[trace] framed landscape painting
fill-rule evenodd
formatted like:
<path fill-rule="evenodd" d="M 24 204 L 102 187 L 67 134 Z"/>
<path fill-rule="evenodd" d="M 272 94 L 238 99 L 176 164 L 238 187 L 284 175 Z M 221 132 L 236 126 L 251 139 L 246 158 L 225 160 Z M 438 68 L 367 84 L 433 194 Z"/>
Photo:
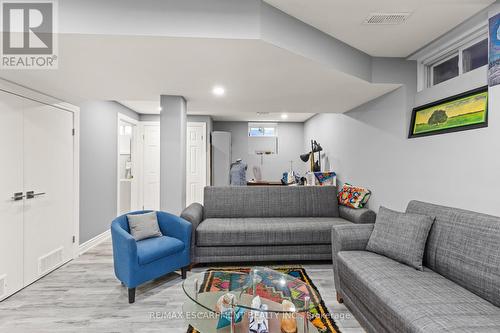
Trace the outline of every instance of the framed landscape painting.
<path fill-rule="evenodd" d="M 488 126 L 488 91 L 487 87 L 482 87 L 471 91 L 422 106 L 413 109 L 409 134 L 409 138 L 419 137 L 438 134 L 460 131 Z"/>

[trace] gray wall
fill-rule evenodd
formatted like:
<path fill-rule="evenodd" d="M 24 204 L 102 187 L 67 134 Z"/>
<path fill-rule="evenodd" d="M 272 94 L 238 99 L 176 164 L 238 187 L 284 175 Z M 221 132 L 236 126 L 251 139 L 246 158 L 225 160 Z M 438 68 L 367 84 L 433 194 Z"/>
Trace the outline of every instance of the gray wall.
<path fill-rule="evenodd" d="M 306 164 L 300 160 L 299 155 L 305 152 L 303 143 L 304 133 L 304 123 L 288 123 L 284 122 L 278 124 L 278 155 L 266 155 L 262 156 L 263 162 L 261 166 L 261 155 L 248 154 L 248 122 L 214 122 L 214 131 L 227 131 L 232 133 L 232 159 L 233 163 L 237 158 L 242 158 L 248 165 L 247 180 L 254 178 L 252 169 L 254 165 L 261 167 L 263 180 L 268 180 L 277 181 L 281 179 L 283 172 L 289 171 L 290 165 L 290 161 L 293 160 L 294 170 L 303 175 L 306 169 Z"/>
<path fill-rule="evenodd" d="M 490 89 L 489 120 L 489 127 L 480 129 L 413 139 L 407 139 L 411 111 L 414 105 L 416 90 L 416 63 L 399 59 L 373 59 L 373 69 L 374 81 L 381 82 L 385 81 L 403 83 L 403 87 L 364 105 L 344 114 L 323 114 L 315 116 L 305 123 L 305 139 L 315 138 L 322 144 L 333 169 L 337 171 L 340 183 L 347 182 L 368 187 L 374 192 L 368 205 L 377 211 L 380 205 L 399 210 L 404 210 L 409 200 L 415 199 L 473 210 L 500 216 L 500 208 L 497 195 L 491 195 L 491 191 L 500 186 L 500 117 L 497 111 L 500 107 L 500 86 Z M 487 82 L 484 76 L 482 85 Z M 441 95 L 435 91 L 434 96 Z"/>
<path fill-rule="evenodd" d="M 138 115 L 133 111 L 113 101 L 89 101 L 81 104 L 80 123 L 80 244 L 87 241 L 109 229 L 112 220 L 116 215 L 117 207 L 117 114 L 121 113 L 138 120 Z"/>

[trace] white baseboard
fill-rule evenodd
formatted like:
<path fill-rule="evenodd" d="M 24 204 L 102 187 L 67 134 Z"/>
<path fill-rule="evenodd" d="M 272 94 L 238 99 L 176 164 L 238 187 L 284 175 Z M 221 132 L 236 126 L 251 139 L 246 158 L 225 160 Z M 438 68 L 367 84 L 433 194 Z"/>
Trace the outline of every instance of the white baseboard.
<path fill-rule="evenodd" d="M 111 233 L 110 230 L 108 230 L 100 234 L 89 240 L 79 245 L 79 249 L 78 254 L 81 255 L 88 251 L 94 247 L 109 239 L 111 237 Z"/>

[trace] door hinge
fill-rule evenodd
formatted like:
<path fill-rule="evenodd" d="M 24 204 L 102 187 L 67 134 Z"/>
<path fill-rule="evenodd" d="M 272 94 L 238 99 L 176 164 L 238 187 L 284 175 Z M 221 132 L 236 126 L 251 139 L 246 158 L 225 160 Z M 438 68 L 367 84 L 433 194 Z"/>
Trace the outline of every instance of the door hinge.
<path fill-rule="evenodd" d="M 72 135 L 75 136 L 76 131 L 75 130 L 73 127 L 72 131 Z"/>
<path fill-rule="evenodd" d="M 75 243 L 76 241 L 76 237 L 74 236 L 72 236 L 72 242 Z"/>

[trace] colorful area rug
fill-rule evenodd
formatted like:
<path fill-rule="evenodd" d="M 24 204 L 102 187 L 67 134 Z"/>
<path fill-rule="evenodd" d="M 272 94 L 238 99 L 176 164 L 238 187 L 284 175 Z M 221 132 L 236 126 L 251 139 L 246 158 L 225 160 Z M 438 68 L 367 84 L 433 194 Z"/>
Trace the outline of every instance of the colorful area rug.
<path fill-rule="evenodd" d="M 322 333 L 340 333 L 339 329 L 328 309 L 322 299 L 317 306 L 311 312 L 311 323 Z M 207 269 L 208 274 L 200 287 L 200 291 L 223 291 L 228 290 L 227 288 L 235 283 L 242 283 L 242 281 L 231 281 L 231 275 L 227 274 L 225 275 L 217 274 L 217 269 Z M 276 271 L 287 274 L 302 281 L 319 294 L 320 293 L 307 274 L 305 269 L 301 267 L 271 267 Z M 268 299 L 281 299 L 289 297 L 293 297 L 293 295 L 286 295 L 286 293 L 280 292 L 279 294 L 273 295 L 274 291 L 258 290 L 257 293 Z M 251 268 L 224 268 L 224 271 L 229 272 L 239 272 L 248 273 Z M 201 333 L 194 329 L 193 327 L 189 326 L 187 333 Z"/>

